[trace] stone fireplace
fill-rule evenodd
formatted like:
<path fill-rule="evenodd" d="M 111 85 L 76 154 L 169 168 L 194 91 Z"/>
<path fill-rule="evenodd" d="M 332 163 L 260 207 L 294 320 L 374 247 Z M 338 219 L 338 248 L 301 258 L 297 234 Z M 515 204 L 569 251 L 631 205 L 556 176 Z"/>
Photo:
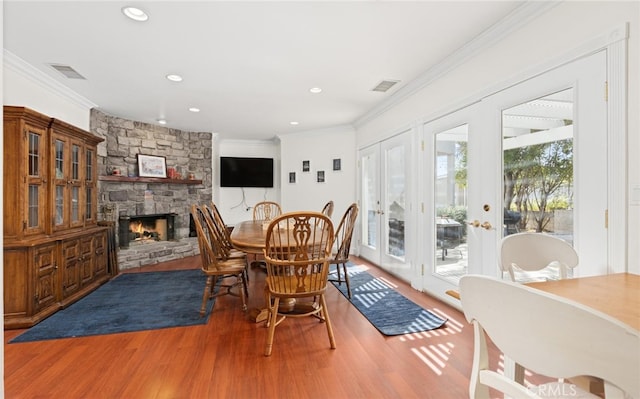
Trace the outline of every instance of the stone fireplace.
<path fill-rule="evenodd" d="M 113 117 L 96 110 L 91 111 L 91 132 L 106 139 L 98 148 L 99 163 L 98 202 L 99 220 L 115 221 L 118 246 L 118 263 L 121 270 L 149 265 L 199 254 L 197 239 L 190 234 L 190 209 L 192 204 L 203 204 L 212 202 L 212 133 L 188 132 Z M 167 168 L 173 168 L 184 177 L 178 179 L 138 177 L 137 154 L 160 156 L 165 158 Z M 109 172 L 115 169 L 120 171 L 120 176 L 114 176 Z M 158 219 L 151 228 L 149 218 Z M 190 173 L 196 176 L 193 180 L 185 179 Z"/>

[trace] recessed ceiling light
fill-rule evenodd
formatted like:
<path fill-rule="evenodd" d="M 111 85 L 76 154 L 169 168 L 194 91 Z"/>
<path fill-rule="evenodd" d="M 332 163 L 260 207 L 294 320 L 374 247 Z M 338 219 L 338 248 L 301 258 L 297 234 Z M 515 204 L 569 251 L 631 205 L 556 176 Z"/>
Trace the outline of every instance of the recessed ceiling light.
<path fill-rule="evenodd" d="M 194 113 L 200 112 L 200 109 L 195 107 L 193 107 L 189 108 L 190 113 L 191 112 L 195 112 Z"/>
<path fill-rule="evenodd" d="M 300 123 L 296 121 L 292 121 L 291 120 L 290 125 L 297 125 Z"/>
<path fill-rule="evenodd" d="M 157 122 L 162 125 L 166 125 L 167 123 L 168 122 L 164 119 L 158 119 Z"/>
<path fill-rule="evenodd" d="M 170 74 L 166 76 L 167 79 L 171 81 L 177 82 L 181 82 L 183 80 L 182 76 L 175 74 Z"/>
<path fill-rule="evenodd" d="M 322 92 L 322 89 L 317 87 L 314 87 L 309 89 L 310 92 L 316 94 Z"/>
<path fill-rule="evenodd" d="M 142 10 L 138 8 L 134 7 L 126 6 L 121 9 L 124 15 L 133 20 L 143 22 L 147 20 L 148 20 L 148 15 Z"/>

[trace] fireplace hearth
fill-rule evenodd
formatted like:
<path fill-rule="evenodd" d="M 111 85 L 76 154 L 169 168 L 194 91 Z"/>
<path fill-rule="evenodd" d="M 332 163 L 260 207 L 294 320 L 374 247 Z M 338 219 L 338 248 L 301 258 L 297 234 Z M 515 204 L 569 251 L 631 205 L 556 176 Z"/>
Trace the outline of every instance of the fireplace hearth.
<path fill-rule="evenodd" d="M 171 241 L 175 240 L 175 219 L 178 214 L 172 213 L 165 214 L 137 215 L 127 215 L 119 217 L 119 244 L 120 248 L 128 248 L 132 245 L 142 244 L 150 242 L 165 241 Z"/>

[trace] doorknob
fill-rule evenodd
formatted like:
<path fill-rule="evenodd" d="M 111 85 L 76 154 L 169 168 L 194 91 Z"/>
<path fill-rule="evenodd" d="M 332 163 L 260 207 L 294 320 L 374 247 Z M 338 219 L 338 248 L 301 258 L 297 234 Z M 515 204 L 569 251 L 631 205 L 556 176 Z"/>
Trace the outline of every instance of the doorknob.
<path fill-rule="evenodd" d="M 485 229 L 486 230 L 490 230 L 492 229 L 492 225 L 487 221 L 482 222 L 482 223 L 478 220 L 473 220 L 472 222 L 468 222 L 468 224 L 476 228 L 481 227 Z"/>

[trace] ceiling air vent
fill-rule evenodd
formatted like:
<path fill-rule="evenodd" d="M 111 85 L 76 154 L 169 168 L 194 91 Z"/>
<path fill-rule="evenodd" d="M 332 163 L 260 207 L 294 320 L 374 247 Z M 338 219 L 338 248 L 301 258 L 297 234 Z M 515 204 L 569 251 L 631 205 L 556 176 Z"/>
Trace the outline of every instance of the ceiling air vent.
<path fill-rule="evenodd" d="M 66 65 L 54 64 L 49 64 L 49 66 L 50 66 L 62 74 L 66 77 L 70 79 L 86 79 L 71 67 Z"/>
<path fill-rule="evenodd" d="M 399 80 L 383 80 L 375 86 L 372 90 L 372 91 L 381 92 L 385 92 L 387 91 L 396 84 L 399 83 Z"/>

